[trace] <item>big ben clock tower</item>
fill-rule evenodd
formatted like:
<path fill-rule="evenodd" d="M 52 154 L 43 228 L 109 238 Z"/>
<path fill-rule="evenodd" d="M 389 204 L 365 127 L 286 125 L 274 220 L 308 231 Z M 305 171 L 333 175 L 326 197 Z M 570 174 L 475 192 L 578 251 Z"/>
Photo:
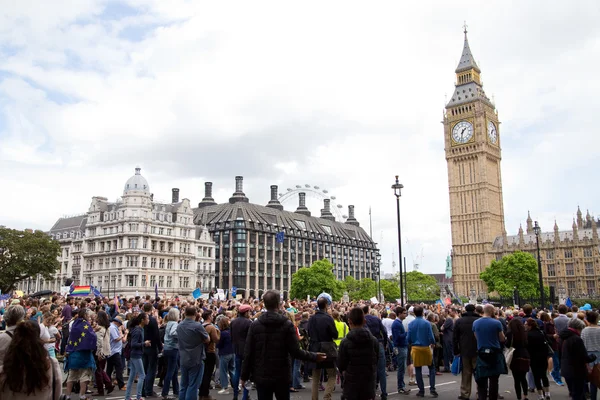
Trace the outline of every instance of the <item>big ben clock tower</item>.
<path fill-rule="evenodd" d="M 464 49 L 456 71 L 455 89 L 446 107 L 443 123 L 444 127 L 445 149 L 448 171 L 452 244 L 452 262 L 454 289 L 457 294 L 468 296 L 473 289 L 477 295 L 485 290 L 485 284 L 480 280 L 479 275 L 490 263 L 493 257 L 490 252 L 494 239 L 504 233 L 504 218 L 501 173 L 501 145 L 500 125 L 495 107 L 484 92 L 480 76 L 481 72 L 474 59 L 470 49 L 465 25 Z"/>

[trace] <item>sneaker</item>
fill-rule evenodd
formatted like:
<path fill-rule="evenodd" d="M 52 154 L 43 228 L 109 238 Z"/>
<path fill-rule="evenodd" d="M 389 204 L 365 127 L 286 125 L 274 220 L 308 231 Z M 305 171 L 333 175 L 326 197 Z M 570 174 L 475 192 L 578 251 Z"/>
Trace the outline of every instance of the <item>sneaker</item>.
<path fill-rule="evenodd" d="M 417 384 L 415 380 L 409 380 L 409 383 L 407 383 L 411 386 L 417 386 Z"/>
<path fill-rule="evenodd" d="M 416 397 L 424 397 L 425 393 L 424 395 L 424 392 L 417 392 Z"/>
<path fill-rule="evenodd" d="M 407 395 L 412 391 L 409 389 L 408 389 L 402 388 L 404 389 L 398 389 L 398 393 L 400 394 Z"/>
<path fill-rule="evenodd" d="M 546 393 L 545 396 L 545 400 L 550 400 L 551 398 L 550 393 Z"/>
<path fill-rule="evenodd" d="M 221 390 L 220 391 L 219 389 L 218 394 L 223 395 L 228 395 L 230 394 L 229 389 L 230 388 L 226 388 Z"/>
<path fill-rule="evenodd" d="M 325 387 L 322 385 L 319 386 L 319 391 L 325 391 Z"/>
<path fill-rule="evenodd" d="M 433 398 L 437 398 L 439 396 L 437 392 L 438 391 L 432 390 L 431 389 L 430 394 Z"/>

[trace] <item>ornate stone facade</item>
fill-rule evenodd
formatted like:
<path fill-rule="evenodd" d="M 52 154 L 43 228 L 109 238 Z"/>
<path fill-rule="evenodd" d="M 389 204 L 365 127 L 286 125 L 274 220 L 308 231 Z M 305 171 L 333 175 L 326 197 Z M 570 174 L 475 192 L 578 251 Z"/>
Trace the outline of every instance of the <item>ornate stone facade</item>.
<path fill-rule="evenodd" d="M 443 121 L 444 127 L 445 151 L 448 169 L 448 173 L 452 243 L 452 271 L 455 293 L 466 296 L 472 288 L 479 292 L 484 292 L 485 286 L 478 276 L 493 259 L 492 245 L 496 237 L 504 232 L 504 216 L 501 173 L 501 152 L 499 130 L 500 125 L 495 107 L 484 92 L 480 76 L 481 72 L 471 53 L 465 28 L 464 46 L 461 59 L 456 70 L 456 80 L 454 92 L 445 109 Z"/>
<path fill-rule="evenodd" d="M 568 296 L 582 298 L 599 296 L 600 292 L 600 267 L 599 256 L 600 242 L 598 236 L 598 228 L 600 221 L 594 220 L 588 212 L 584 220 L 581 210 L 577 209 L 577 219 L 573 221 L 572 229 L 567 231 L 560 231 L 556 222 L 552 232 L 542 232 L 539 239 L 540 249 L 540 255 L 544 284 L 555 288 L 555 294 L 564 293 Z M 530 252 L 537 260 L 537 243 L 532 219 L 528 214 L 526 233 L 521 226 L 517 235 L 511 236 L 503 235 L 496 238 L 492 250 L 497 260 L 508 254 L 518 251 Z"/>

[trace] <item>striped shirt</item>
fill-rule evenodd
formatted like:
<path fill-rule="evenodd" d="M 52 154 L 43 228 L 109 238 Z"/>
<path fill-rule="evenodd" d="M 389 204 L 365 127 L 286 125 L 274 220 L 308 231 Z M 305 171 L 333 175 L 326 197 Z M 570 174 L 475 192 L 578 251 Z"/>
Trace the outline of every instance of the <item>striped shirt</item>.
<path fill-rule="evenodd" d="M 596 325 L 592 325 L 587 327 L 582 330 L 581 337 L 584 343 L 585 347 L 588 352 L 600 351 L 600 326 Z"/>

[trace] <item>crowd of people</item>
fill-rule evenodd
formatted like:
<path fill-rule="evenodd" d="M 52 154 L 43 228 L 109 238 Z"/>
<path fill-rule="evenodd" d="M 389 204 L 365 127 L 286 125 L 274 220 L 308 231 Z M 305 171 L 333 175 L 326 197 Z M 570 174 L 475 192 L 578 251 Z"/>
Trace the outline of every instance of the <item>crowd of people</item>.
<path fill-rule="evenodd" d="M 351 400 L 388 399 L 388 373 L 396 370 L 398 394 L 409 395 L 415 386 L 417 397 L 437 397 L 436 376 L 461 368 L 460 400 L 469 400 L 474 391 L 478 400 L 500 400 L 499 376 L 510 372 L 514 381 L 514 392 L 517 400 L 529 400 L 529 396 L 537 396 L 539 400 L 551 400 L 550 380 L 561 386 L 566 382 L 571 400 L 596 399 L 598 387 L 587 377 L 591 367 L 600 362 L 600 332 L 597 312 L 559 305 L 555 311 L 539 311 L 527 304 L 521 308 L 497 308 L 492 305 L 414 305 L 403 307 L 391 303 L 335 302 L 325 292 L 315 300 L 283 301 L 277 291 L 267 291 L 261 299 L 233 300 L 136 297 L 125 299 L 63 297 L 57 294 L 48 299 L 14 298 L 0 306 L 2 330 L 0 334 L 0 399 L 68 399 L 75 394 L 81 399 L 110 395 L 115 389 L 125 391 L 125 400 L 150 397 L 210 400 L 212 388 L 219 395 L 248 400 L 253 389 L 259 399 L 289 399 L 290 393 L 310 389 L 313 400 L 331 399 L 338 384 L 341 388 L 341 399 Z M 424 377 L 428 373 L 429 390 L 426 394 Z M 160 394 L 154 391 L 157 378 Z"/>

